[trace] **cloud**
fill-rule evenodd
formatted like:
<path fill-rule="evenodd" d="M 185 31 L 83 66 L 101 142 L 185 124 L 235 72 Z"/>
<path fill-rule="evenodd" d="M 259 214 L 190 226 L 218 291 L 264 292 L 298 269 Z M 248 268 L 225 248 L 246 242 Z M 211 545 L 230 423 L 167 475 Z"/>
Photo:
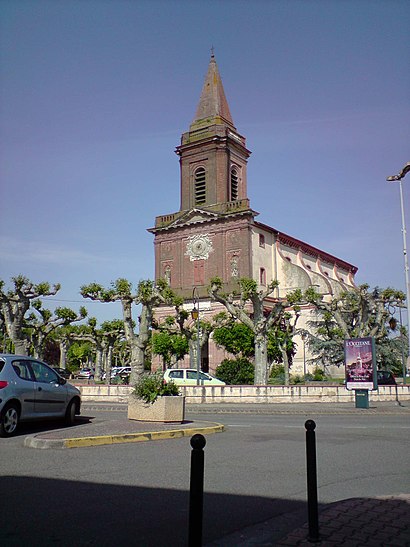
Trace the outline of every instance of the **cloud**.
<path fill-rule="evenodd" d="M 21 263 L 25 265 L 42 265 L 46 264 L 80 266 L 87 265 L 91 262 L 101 264 L 110 262 L 113 259 L 105 254 L 94 254 L 78 249 L 70 248 L 62 246 L 51 245 L 47 242 L 41 241 L 32 241 L 9 237 L 0 237 L 0 254 L 2 261 L 7 262 Z"/>

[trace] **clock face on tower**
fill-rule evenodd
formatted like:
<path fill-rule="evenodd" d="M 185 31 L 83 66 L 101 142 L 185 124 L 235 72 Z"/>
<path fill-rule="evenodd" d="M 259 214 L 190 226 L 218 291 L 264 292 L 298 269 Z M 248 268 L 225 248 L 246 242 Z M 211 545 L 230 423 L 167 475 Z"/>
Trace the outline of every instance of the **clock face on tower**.
<path fill-rule="evenodd" d="M 192 236 L 188 239 L 186 247 L 186 255 L 190 257 L 190 261 L 208 259 L 210 253 L 213 249 L 211 240 L 208 234 L 200 234 Z"/>

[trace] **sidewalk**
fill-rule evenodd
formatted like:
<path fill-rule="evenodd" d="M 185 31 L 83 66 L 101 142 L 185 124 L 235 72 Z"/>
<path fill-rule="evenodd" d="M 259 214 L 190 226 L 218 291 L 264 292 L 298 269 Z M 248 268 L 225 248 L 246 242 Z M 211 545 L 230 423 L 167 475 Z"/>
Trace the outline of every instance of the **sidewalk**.
<path fill-rule="evenodd" d="M 371 498 L 354 498 L 341 501 L 319 508 L 319 541 L 314 543 L 308 540 L 309 530 L 307 520 L 307 510 L 283 515 L 251 527 L 239 531 L 208 544 L 204 547 L 280 547 L 317 545 L 323 547 L 410 547 L 410 494 L 397 494 L 399 495 Z"/>

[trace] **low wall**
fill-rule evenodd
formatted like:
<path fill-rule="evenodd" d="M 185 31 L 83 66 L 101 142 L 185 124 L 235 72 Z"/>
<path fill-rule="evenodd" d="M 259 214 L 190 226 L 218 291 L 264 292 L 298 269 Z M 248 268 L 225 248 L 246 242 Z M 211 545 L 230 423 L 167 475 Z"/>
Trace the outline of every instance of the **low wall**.
<path fill-rule="evenodd" d="M 240 403 L 306 403 L 335 402 L 339 403 L 355 401 L 354 391 L 349 391 L 343 386 L 337 385 L 331 386 L 293 385 L 291 386 L 187 386 L 181 387 L 181 392 L 186 398 L 186 403 L 206 404 L 227 403 L 231 404 Z M 133 388 L 129 386 L 105 385 L 84 385 L 78 386 L 81 390 L 83 401 L 118 402 L 127 402 L 129 394 Z M 369 391 L 369 400 L 373 402 L 381 401 L 410 400 L 410 385 L 399 385 L 397 386 L 380 386 L 377 391 Z"/>

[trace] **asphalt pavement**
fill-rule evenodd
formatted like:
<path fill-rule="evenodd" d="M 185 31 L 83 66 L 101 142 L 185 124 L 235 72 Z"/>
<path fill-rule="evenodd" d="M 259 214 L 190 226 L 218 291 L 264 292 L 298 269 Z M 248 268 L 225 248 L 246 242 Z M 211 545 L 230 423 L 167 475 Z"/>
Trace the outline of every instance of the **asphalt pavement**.
<path fill-rule="evenodd" d="M 318 507 L 318 520 L 309 523 L 307 509 L 290 512 L 241 530 L 212 542 L 206 547 L 261 546 L 294 546 L 315 544 L 327 547 L 345 546 L 352 547 L 410 547 L 410 493 L 406 492 L 392 496 L 353 498 Z M 316 416 L 328 414 L 397 414 L 410 417 L 410 403 L 375 403 L 367 409 L 360 409 L 345 403 L 336 404 L 318 403 L 306 404 L 216 405 L 187 405 L 187 420 L 181 424 L 148 423 L 129 420 L 123 414 L 114 411 L 124 409 L 125 405 L 88 402 L 83 405 L 83 415 L 92 410 L 112 410 L 112 417 L 92 420 L 79 418 L 74 428 L 53 429 L 27 436 L 24 443 L 27 448 L 71 448 L 120 443 L 151 441 L 197 434 L 223 433 L 223 423 L 203 421 L 203 414 L 228 414 L 235 413 L 304 415 L 312 420 Z M 201 420 L 193 419 L 200 414 Z"/>

